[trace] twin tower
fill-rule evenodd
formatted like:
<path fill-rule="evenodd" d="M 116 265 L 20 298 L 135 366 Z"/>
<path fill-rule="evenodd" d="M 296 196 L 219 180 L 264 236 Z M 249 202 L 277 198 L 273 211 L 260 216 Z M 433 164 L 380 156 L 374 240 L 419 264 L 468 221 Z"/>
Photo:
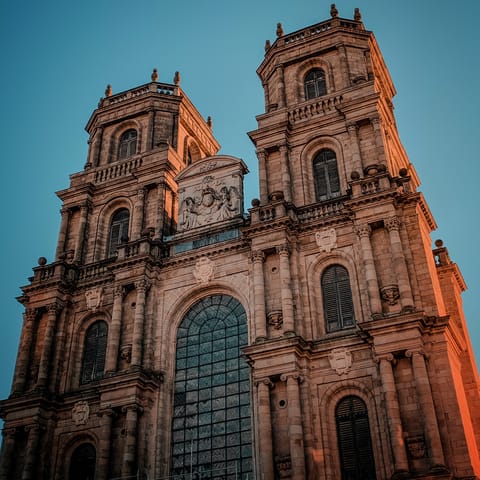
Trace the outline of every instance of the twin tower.
<path fill-rule="evenodd" d="M 259 196 L 245 210 L 243 187 L 247 166 L 240 158 L 221 154 L 209 119 L 205 121 L 181 88 L 178 73 L 171 84 L 161 83 L 155 70 L 149 83 L 117 94 L 108 89 L 88 122 L 89 150 L 84 170 L 71 176 L 70 187 L 57 193 L 63 203 L 55 261 L 41 258 L 19 300 L 25 307 L 23 327 L 10 398 L 0 401 L 0 413 L 4 421 L 0 479 L 42 480 L 181 479 L 297 480 L 480 479 L 480 396 L 478 378 L 461 304 L 465 281 L 440 240 L 432 249 L 430 233 L 437 227 L 423 196 L 418 190 L 419 180 L 399 140 L 392 105 L 395 89 L 373 34 L 365 28 L 357 8 L 353 20 L 341 18 L 333 5 L 330 19 L 286 35 L 279 23 L 275 42 L 265 44 L 265 57 L 257 71 L 265 93 L 265 110 L 258 118 L 258 129 L 248 133 L 258 156 Z"/>

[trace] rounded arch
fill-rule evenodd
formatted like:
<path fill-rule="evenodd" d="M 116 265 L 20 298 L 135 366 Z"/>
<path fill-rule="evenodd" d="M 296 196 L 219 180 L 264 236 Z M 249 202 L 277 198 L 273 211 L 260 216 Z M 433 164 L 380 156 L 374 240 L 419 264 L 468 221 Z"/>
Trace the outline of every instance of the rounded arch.
<path fill-rule="evenodd" d="M 57 463 L 56 471 L 58 472 L 55 478 L 62 478 L 70 480 L 69 472 L 72 458 L 76 450 L 82 446 L 88 444 L 96 451 L 96 457 L 98 457 L 97 448 L 99 439 L 93 432 L 89 431 L 90 432 L 82 432 L 82 434 L 76 435 L 72 438 L 68 438 L 58 450 Z"/>
<path fill-rule="evenodd" d="M 184 143 L 184 161 L 186 165 L 190 165 L 194 162 L 201 159 L 202 157 L 201 151 L 196 141 L 192 137 L 186 136 Z"/>
<path fill-rule="evenodd" d="M 123 135 L 127 132 L 132 130 L 136 132 L 135 153 L 134 154 L 138 153 L 141 149 L 142 141 L 142 128 L 140 123 L 133 119 L 129 120 L 121 123 L 115 127 L 111 133 L 110 138 L 109 153 L 108 160 L 108 164 L 120 160 L 124 160 L 128 157 L 120 158 L 119 151 L 121 139 Z"/>
<path fill-rule="evenodd" d="M 338 177 L 340 184 L 340 195 L 347 190 L 346 173 L 343 149 L 341 143 L 337 138 L 328 136 L 323 136 L 314 138 L 307 143 L 300 154 L 303 176 L 303 183 L 305 191 L 305 204 L 316 203 L 317 199 L 316 200 L 315 182 L 311 180 L 315 178 L 314 165 L 314 158 L 322 151 L 332 151 L 335 155 L 338 172 Z"/>
<path fill-rule="evenodd" d="M 339 440 L 337 430 L 336 414 L 337 408 L 341 401 L 348 397 L 357 397 L 365 404 L 368 415 L 368 424 L 371 437 L 373 455 L 376 470 L 377 478 L 382 478 L 380 472 L 383 468 L 383 461 L 388 462 L 388 459 L 383 459 L 384 452 L 382 446 L 387 440 L 385 437 L 386 432 L 382 429 L 380 424 L 375 394 L 370 387 L 360 381 L 352 379 L 353 380 L 344 380 L 328 387 L 321 397 L 318 411 L 322 412 L 322 423 L 321 433 L 323 446 L 331 452 L 330 463 L 326 465 L 327 470 L 330 474 L 329 478 L 342 478 L 341 471 L 341 462 L 339 448 Z"/>
<path fill-rule="evenodd" d="M 332 94 L 335 90 L 334 78 L 332 65 L 324 59 L 320 58 L 312 58 L 300 64 L 297 70 L 295 79 L 296 85 L 295 91 L 297 96 L 296 101 L 298 103 L 303 102 L 308 100 L 305 95 L 304 81 L 309 72 L 316 69 L 321 70 L 325 73 L 326 87 L 326 94 Z"/>
<path fill-rule="evenodd" d="M 117 196 L 104 205 L 98 213 L 97 227 L 94 238 L 96 239 L 94 249 L 94 261 L 98 261 L 104 258 L 108 255 L 107 249 L 112 218 L 116 211 L 124 209 L 128 210 L 130 220 L 128 226 L 128 237 L 131 237 L 133 204 L 127 193 L 124 193 Z"/>
<path fill-rule="evenodd" d="M 312 262 L 308 268 L 307 273 L 309 288 L 308 288 L 312 313 L 312 318 L 318 320 L 312 324 L 312 332 L 313 338 L 322 338 L 328 333 L 326 328 L 324 316 L 324 307 L 321 282 L 322 276 L 326 269 L 335 265 L 345 268 L 348 273 L 355 317 L 357 323 L 361 317 L 362 307 L 360 293 L 358 286 L 358 275 L 355 261 L 350 252 L 343 250 L 335 250 L 325 255 L 320 255 Z"/>

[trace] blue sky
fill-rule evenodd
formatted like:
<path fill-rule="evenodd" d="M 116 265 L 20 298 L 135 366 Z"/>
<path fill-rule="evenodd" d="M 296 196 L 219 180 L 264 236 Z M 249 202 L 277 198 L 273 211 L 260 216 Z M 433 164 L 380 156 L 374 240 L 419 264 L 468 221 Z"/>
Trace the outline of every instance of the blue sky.
<path fill-rule="evenodd" d="M 2 289 L 0 399 L 9 395 L 24 308 L 15 301 L 40 256 L 53 260 L 60 219 L 60 202 L 53 193 L 69 186 L 68 175 L 81 170 L 86 161 L 87 139 L 84 127 L 108 83 L 115 93 L 148 82 L 153 68 L 158 68 L 159 81 L 171 83 L 176 69 L 181 72 L 183 89 L 205 117 L 212 116 L 214 132 L 222 147 L 221 152 L 243 158 L 251 172 L 246 179 L 246 207 L 258 193 L 255 153 L 246 132 L 256 128 L 255 116 L 264 112 L 263 91 L 255 71 L 263 57 L 265 39 L 275 40 L 276 22 L 281 22 L 287 33 L 329 18 L 330 2 L 314 0 L 211 1 L 111 0 L 72 2 L 49 0 L 45 2 L 0 0 L 0 35 L 2 70 L 0 77 L 3 185 L 0 196 L 4 208 L 3 233 L 0 239 Z M 354 7 L 360 7 L 366 28 L 374 31 L 398 92 L 394 100 L 397 122 L 403 144 L 422 181 L 422 189 L 439 226 L 432 239 L 443 238 L 453 261 L 458 262 L 469 289 L 462 297 L 474 347 L 480 360 L 479 290 L 480 257 L 476 251 L 480 230 L 477 209 L 480 174 L 478 112 L 480 108 L 478 89 L 480 65 L 478 24 L 480 1 L 412 0 L 336 1 L 341 17 L 352 18 Z"/>

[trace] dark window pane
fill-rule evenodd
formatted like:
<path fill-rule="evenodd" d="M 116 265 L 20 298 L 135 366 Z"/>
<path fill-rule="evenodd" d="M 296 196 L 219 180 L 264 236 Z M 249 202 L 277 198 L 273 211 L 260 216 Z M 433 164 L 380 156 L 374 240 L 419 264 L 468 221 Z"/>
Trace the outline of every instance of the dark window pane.
<path fill-rule="evenodd" d="M 76 448 L 73 453 L 70 461 L 69 478 L 71 480 L 93 480 L 95 475 L 96 453 L 95 448 L 90 443 L 85 443 Z"/>
<path fill-rule="evenodd" d="M 314 157 L 313 162 L 314 186 L 315 188 L 316 200 L 321 201 L 340 195 L 340 183 L 336 158 L 335 153 L 331 150 L 325 149 L 322 150 Z"/>
<path fill-rule="evenodd" d="M 102 378 L 104 373 L 106 349 L 107 345 L 107 336 L 108 328 L 106 322 L 102 321 L 98 321 L 91 325 L 88 329 L 85 336 L 81 378 L 81 382 L 85 383 Z"/>
<path fill-rule="evenodd" d="M 129 215 L 129 211 L 126 209 L 120 209 L 115 212 L 111 220 L 109 232 L 108 249 L 108 255 L 112 256 L 116 254 L 117 247 L 120 243 L 128 241 Z"/>
<path fill-rule="evenodd" d="M 119 159 L 123 159 L 133 155 L 136 153 L 137 135 L 136 130 L 131 129 L 124 132 L 120 138 L 119 145 L 118 155 Z"/>
<path fill-rule="evenodd" d="M 315 98 L 326 95 L 327 91 L 326 86 L 326 80 L 324 71 L 320 69 L 312 69 L 306 76 L 304 81 L 305 91 L 305 99 L 307 100 Z"/>

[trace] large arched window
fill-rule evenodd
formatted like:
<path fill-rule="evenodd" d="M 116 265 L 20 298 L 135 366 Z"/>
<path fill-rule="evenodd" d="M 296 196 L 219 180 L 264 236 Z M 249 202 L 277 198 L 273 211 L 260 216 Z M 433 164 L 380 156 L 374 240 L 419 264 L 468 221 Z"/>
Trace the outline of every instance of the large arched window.
<path fill-rule="evenodd" d="M 316 201 L 323 201 L 340 195 L 340 183 L 335 152 L 328 149 L 323 149 L 313 158 L 313 171 L 315 186 Z"/>
<path fill-rule="evenodd" d="M 355 324 L 352 296 L 348 271 L 340 265 L 332 265 L 325 270 L 322 276 L 321 283 L 324 313 L 327 332 L 335 331 L 351 327 Z"/>
<path fill-rule="evenodd" d="M 116 211 L 113 216 L 111 222 L 109 231 L 108 248 L 108 256 L 114 256 L 117 250 L 117 246 L 121 243 L 128 241 L 129 216 L 129 212 L 127 208 L 123 208 Z"/>
<path fill-rule="evenodd" d="M 87 331 L 85 336 L 83 356 L 81 376 L 81 383 L 87 383 L 102 378 L 104 373 L 106 351 L 107 345 L 107 339 L 108 327 L 105 321 L 97 321 L 90 326 Z"/>
<path fill-rule="evenodd" d="M 338 403 L 335 412 L 341 467 L 342 480 L 375 480 L 375 470 L 373 454 L 367 409 L 363 400 L 356 396 L 351 395 L 344 398 Z"/>
<path fill-rule="evenodd" d="M 307 100 L 319 97 L 327 94 L 327 90 L 325 72 L 321 69 L 311 69 L 307 74 L 304 81 L 305 95 L 305 99 Z"/>
<path fill-rule="evenodd" d="M 123 159 L 130 157 L 136 153 L 137 137 L 137 130 L 131 129 L 126 131 L 121 135 L 119 143 L 118 158 Z"/>
<path fill-rule="evenodd" d="M 74 451 L 71 457 L 68 480 L 94 480 L 95 476 L 96 451 L 93 445 L 89 443 L 84 443 L 77 447 Z"/>
<path fill-rule="evenodd" d="M 246 311 L 236 299 L 225 295 L 215 295 L 200 300 L 186 314 L 179 328 L 177 336 L 174 405 L 172 432 L 172 478 L 190 478 L 207 479 L 253 478 L 249 368 L 242 356 L 241 347 L 248 345 Z"/>

